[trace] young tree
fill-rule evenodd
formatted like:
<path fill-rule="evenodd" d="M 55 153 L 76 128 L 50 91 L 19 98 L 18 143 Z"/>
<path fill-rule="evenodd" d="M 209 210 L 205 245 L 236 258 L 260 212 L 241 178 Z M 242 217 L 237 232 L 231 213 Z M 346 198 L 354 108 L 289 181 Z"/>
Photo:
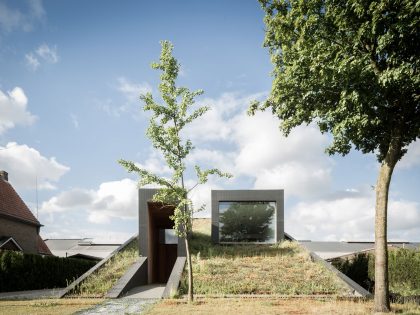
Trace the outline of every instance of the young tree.
<path fill-rule="evenodd" d="M 420 109 L 419 105 L 420 91 L 419 61 L 420 47 L 420 10 L 415 1 L 314 0 L 259 0 L 265 12 L 266 35 L 264 45 L 269 48 L 274 68 L 271 94 L 263 104 L 251 104 L 250 113 L 269 108 L 281 121 L 281 128 L 285 135 L 298 125 L 316 122 L 323 133 L 328 132 L 333 135 L 333 142 L 326 152 L 347 155 L 352 147 L 364 153 L 375 153 L 380 164 L 376 187 L 375 242 L 375 311 L 390 311 L 387 266 L 387 209 L 389 185 L 395 165 L 407 151 L 407 146 L 420 137 Z"/>
<path fill-rule="evenodd" d="M 228 178 L 233 176 L 227 173 L 223 173 L 217 169 L 201 170 L 200 166 L 194 166 L 197 177 L 197 184 L 191 188 L 187 188 L 185 184 L 186 159 L 193 148 L 191 141 L 182 139 L 181 132 L 187 125 L 208 111 L 209 107 L 200 107 L 191 112 L 195 97 L 202 94 L 202 90 L 192 92 L 184 87 L 177 87 L 175 83 L 179 70 L 179 65 L 177 61 L 172 55 L 173 45 L 168 41 L 161 41 L 162 50 L 159 63 L 152 63 L 152 68 L 163 71 L 160 78 L 159 90 L 165 105 L 158 104 L 150 92 L 139 97 L 145 103 L 144 110 L 153 112 L 147 132 L 147 136 L 151 139 L 154 148 L 162 153 L 168 167 L 173 171 L 171 178 L 161 177 L 137 166 L 133 161 L 119 160 L 120 164 L 126 168 L 128 172 L 135 172 L 140 176 L 139 185 L 157 184 L 161 187 L 153 197 L 153 200 L 174 207 L 174 214 L 171 218 L 174 222 L 175 234 L 185 240 L 189 282 L 188 297 L 189 301 L 193 301 L 193 279 L 189 241 L 192 233 L 192 220 L 193 212 L 201 210 L 204 206 L 195 210 L 189 194 L 197 185 L 206 183 L 210 174 Z"/>

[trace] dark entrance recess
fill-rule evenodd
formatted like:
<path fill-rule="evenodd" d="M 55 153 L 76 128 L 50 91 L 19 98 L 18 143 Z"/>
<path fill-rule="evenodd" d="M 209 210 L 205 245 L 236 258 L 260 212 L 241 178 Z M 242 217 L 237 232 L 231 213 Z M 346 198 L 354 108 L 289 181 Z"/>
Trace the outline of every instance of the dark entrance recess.
<path fill-rule="evenodd" d="M 159 203 L 148 201 L 149 232 L 148 257 L 149 261 L 148 266 L 148 273 L 152 277 L 148 280 L 152 283 L 165 283 L 167 282 L 178 255 L 177 250 L 178 239 L 173 232 L 173 222 L 169 217 L 173 215 L 174 207 L 163 205 Z"/>

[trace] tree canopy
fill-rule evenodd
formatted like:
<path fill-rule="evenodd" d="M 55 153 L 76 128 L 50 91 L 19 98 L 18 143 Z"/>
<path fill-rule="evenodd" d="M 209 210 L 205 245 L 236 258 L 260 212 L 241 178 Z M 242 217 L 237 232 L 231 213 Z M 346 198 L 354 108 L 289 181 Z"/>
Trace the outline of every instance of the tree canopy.
<path fill-rule="evenodd" d="M 317 123 L 321 132 L 332 134 L 333 140 L 327 151 L 330 155 L 336 153 L 347 155 L 353 147 L 364 153 L 375 153 L 381 165 L 376 185 L 375 228 L 375 311 L 390 311 L 389 294 L 387 242 L 387 213 L 389 188 L 394 167 L 406 152 L 409 144 L 420 137 L 420 77 L 419 73 L 420 57 L 420 6 L 413 0 L 379 0 L 375 1 L 351 0 L 259 0 L 265 12 L 266 34 L 264 44 L 269 50 L 274 67 L 271 94 L 264 103 L 253 102 L 249 109 L 250 114 L 270 108 L 281 121 L 280 127 L 287 136 L 294 127 L 303 124 Z"/>
<path fill-rule="evenodd" d="M 400 147 L 398 159 L 402 157 L 408 144 L 420 136 L 420 77 L 419 73 L 420 57 L 420 7 L 413 1 L 386 1 L 340 0 L 326 1 L 314 0 L 304 1 L 260 0 L 265 11 L 266 35 L 264 45 L 269 48 L 274 66 L 272 91 L 268 100 L 262 104 L 254 103 L 249 110 L 270 108 L 282 121 L 281 128 L 287 135 L 294 126 L 316 122 L 322 132 L 330 132 L 335 138 L 328 149 L 329 153 L 347 154 L 353 146 L 364 153 L 375 152 L 380 162 L 384 159 L 393 136 L 399 137 Z"/>

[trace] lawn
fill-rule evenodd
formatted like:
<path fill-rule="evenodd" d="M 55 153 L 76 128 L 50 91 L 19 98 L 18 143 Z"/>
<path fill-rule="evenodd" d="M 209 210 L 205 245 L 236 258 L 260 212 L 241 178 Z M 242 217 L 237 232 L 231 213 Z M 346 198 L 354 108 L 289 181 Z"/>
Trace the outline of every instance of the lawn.
<path fill-rule="evenodd" d="M 139 257 L 137 237 L 124 249 L 118 253 L 100 268 L 81 283 L 74 291 L 69 294 L 70 297 L 81 297 L 100 298 L 105 296 L 105 295 L 112 287 L 125 273 L 128 269 Z"/>
<path fill-rule="evenodd" d="M 194 220 L 194 234 L 191 241 L 194 279 L 194 290 L 196 294 L 203 294 L 208 296 L 238 294 L 266 294 L 289 295 L 349 295 L 348 289 L 336 276 L 320 264 L 312 262 L 308 252 L 301 248 L 297 243 L 286 241 L 272 245 L 213 245 L 210 238 L 210 220 L 206 219 Z M 187 287 L 187 277 L 184 271 L 179 293 L 185 294 Z"/>
<path fill-rule="evenodd" d="M 234 298 L 232 299 L 220 298 L 207 299 L 199 299 L 192 304 L 188 304 L 185 300 L 165 300 L 155 305 L 145 313 L 149 315 L 174 314 L 239 314 L 244 315 L 263 314 L 267 315 L 276 314 L 297 314 L 301 315 L 308 314 L 326 314 L 359 315 L 371 314 L 373 309 L 373 301 L 356 301 L 332 299 L 323 300 L 321 299 L 306 299 L 300 298 L 292 299 L 252 298 L 244 299 Z M 420 308 L 413 304 L 392 304 L 393 314 L 420 315 Z"/>
<path fill-rule="evenodd" d="M 7 301 L 0 301 L 0 314 L 5 315 L 19 315 L 26 314 L 37 315 L 58 314 L 62 315 L 73 314 L 73 313 L 93 306 L 102 302 L 102 299 L 43 299 L 41 300 Z"/>

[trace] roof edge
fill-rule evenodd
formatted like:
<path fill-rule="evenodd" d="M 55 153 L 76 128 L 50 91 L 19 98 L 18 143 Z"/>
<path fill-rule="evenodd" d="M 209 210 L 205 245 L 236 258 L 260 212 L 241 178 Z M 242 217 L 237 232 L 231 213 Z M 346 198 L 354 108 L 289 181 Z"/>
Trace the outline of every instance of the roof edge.
<path fill-rule="evenodd" d="M 36 222 L 34 221 L 28 220 L 15 216 L 9 214 L 1 213 L 0 212 L 0 217 L 3 217 L 11 219 L 15 221 L 20 222 L 27 223 L 35 226 L 40 227 L 44 226 L 37 220 Z"/>

